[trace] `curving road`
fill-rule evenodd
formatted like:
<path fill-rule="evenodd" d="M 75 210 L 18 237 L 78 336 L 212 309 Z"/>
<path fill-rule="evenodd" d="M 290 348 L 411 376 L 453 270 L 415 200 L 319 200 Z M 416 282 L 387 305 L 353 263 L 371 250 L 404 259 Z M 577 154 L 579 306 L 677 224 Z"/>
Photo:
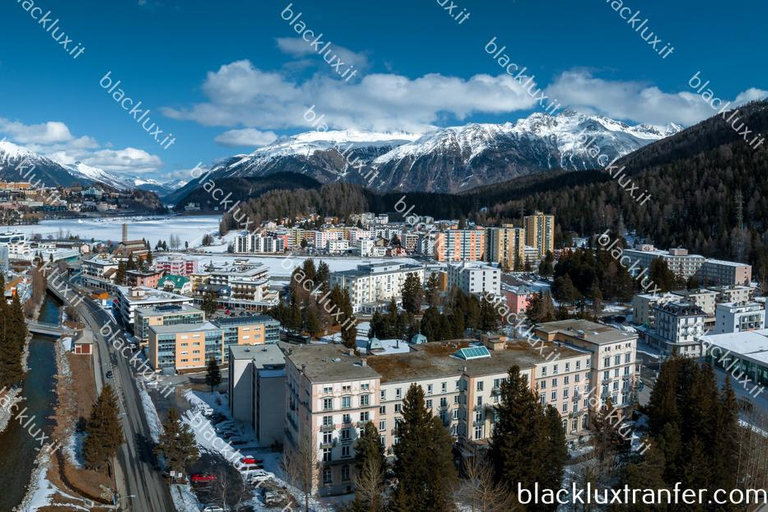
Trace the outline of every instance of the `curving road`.
<path fill-rule="evenodd" d="M 154 467 L 150 430 L 146 420 L 134 377 L 125 357 L 119 354 L 100 332 L 103 326 L 111 324 L 113 332 L 117 327 L 112 318 L 84 293 L 77 292 L 70 281 L 69 291 L 63 294 L 52 287 L 48 287 L 59 297 L 70 303 L 74 293 L 85 297 L 75 307 L 82 318 L 90 328 L 94 338 L 95 361 L 94 368 L 98 393 L 105 382 L 110 381 L 116 391 L 120 404 L 122 425 L 126 442 L 121 445 L 118 454 L 119 463 L 115 472 L 118 490 L 120 497 L 119 510 L 135 512 L 171 512 L 175 510 L 168 486 L 161 474 Z M 121 330 L 118 338 L 123 340 L 125 347 L 129 345 Z M 111 379 L 107 379 L 106 374 L 111 369 L 114 375 Z"/>

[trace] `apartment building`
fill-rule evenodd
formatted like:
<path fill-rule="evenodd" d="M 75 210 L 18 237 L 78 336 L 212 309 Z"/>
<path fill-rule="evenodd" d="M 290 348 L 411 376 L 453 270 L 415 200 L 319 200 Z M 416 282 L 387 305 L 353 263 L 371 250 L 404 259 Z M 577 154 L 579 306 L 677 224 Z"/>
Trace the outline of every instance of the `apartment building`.
<path fill-rule="evenodd" d="M 168 274 L 177 275 L 188 277 L 198 271 L 198 259 L 188 258 L 172 255 L 170 256 L 164 256 L 156 258 L 153 263 L 155 270 Z"/>
<path fill-rule="evenodd" d="M 495 227 L 487 229 L 488 248 L 487 255 L 488 261 L 501 263 L 505 268 L 512 269 L 524 265 L 525 259 L 526 232 L 524 228 L 516 227 L 511 224 L 505 224 L 500 227 Z"/>
<path fill-rule="evenodd" d="M 752 279 L 752 269 L 751 265 L 735 262 L 711 259 L 708 259 L 704 261 L 699 273 L 699 277 L 702 283 L 707 284 L 734 285 L 742 285 L 746 286 L 750 284 Z"/>
<path fill-rule="evenodd" d="M 260 233 L 250 233 L 246 231 L 241 233 L 234 238 L 233 244 L 236 253 L 280 253 L 285 251 L 285 239 L 274 236 L 264 236 Z"/>
<path fill-rule="evenodd" d="M 168 305 L 185 305 L 192 306 L 193 298 L 147 287 L 137 287 L 131 288 L 123 286 L 116 286 L 117 298 L 116 310 L 126 330 L 133 334 L 135 333 L 134 327 L 136 319 L 136 312 L 140 309 Z"/>
<path fill-rule="evenodd" d="M 227 288 L 226 293 L 222 293 L 217 299 L 218 303 L 223 307 L 251 309 L 264 309 L 277 304 L 277 294 L 269 289 L 269 269 L 263 263 L 254 263 L 247 260 L 237 260 L 233 262 L 218 266 L 212 265 L 205 269 L 205 276 L 201 281 L 212 287 Z M 193 289 L 197 289 L 200 285 L 196 287 L 193 278 Z"/>
<path fill-rule="evenodd" d="M 746 302 L 742 303 L 723 303 L 717 304 L 715 318 L 715 326 L 709 334 L 713 335 L 761 330 L 765 328 L 765 309 L 764 304 L 753 302 Z"/>
<path fill-rule="evenodd" d="M 160 280 L 163 275 L 162 271 L 148 270 L 150 271 L 136 270 L 128 270 L 126 273 L 126 286 L 133 287 L 139 286 L 144 287 L 157 288 Z"/>
<path fill-rule="evenodd" d="M 707 349 L 706 360 L 709 364 L 731 374 L 734 379 L 738 379 L 749 393 L 756 398 L 763 393 L 765 387 L 768 383 L 768 329 L 704 336 L 702 342 Z M 734 388 L 738 385 L 734 383 Z"/>
<path fill-rule="evenodd" d="M 388 303 L 393 297 L 398 302 L 402 295 L 402 286 L 408 274 L 415 273 L 420 282 L 424 283 L 424 268 L 419 265 L 396 263 L 377 263 L 373 264 L 360 264 L 356 269 L 331 273 L 330 283 L 331 289 L 335 286 L 348 290 L 354 312 L 370 309 L 374 309 L 381 303 Z"/>
<path fill-rule="evenodd" d="M 685 302 L 668 302 L 654 305 L 655 323 L 654 328 L 640 331 L 645 341 L 665 355 L 677 355 L 696 358 L 701 356 L 700 338 L 704 333 L 704 323 L 706 315 L 698 306 Z"/>
<path fill-rule="evenodd" d="M 686 280 L 694 276 L 698 278 L 702 284 L 708 287 L 712 285 L 734 286 L 739 285 L 748 285 L 751 281 L 752 270 L 750 265 L 739 263 L 705 258 L 701 255 L 689 254 L 687 249 L 681 248 L 670 249 L 666 251 L 657 250 L 651 245 L 643 245 L 636 249 L 624 249 L 624 255 L 629 256 L 632 261 L 637 261 L 640 268 L 650 268 L 651 263 L 658 258 L 662 259 L 676 276 Z"/>
<path fill-rule="evenodd" d="M 253 428 L 260 446 L 267 446 L 283 442 L 286 405 L 286 387 L 285 356 L 277 344 L 258 346 L 230 346 L 228 350 L 229 385 L 228 389 L 229 407 L 233 417 L 237 420 L 249 423 Z"/>
<path fill-rule="evenodd" d="M 434 234 L 434 240 L 433 244 L 434 256 L 437 260 L 443 262 L 481 261 L 484 257 L 486 247 L 485 236 L 485 229 L 480 227 L 472 229 L 449 229 Z"/>
<path fill-rule="evenodd" d="M 228 317 L 200 323 L 184 323 L 148 326 L 147 331 L 150 365 L 157 370 L 175 369 L 180 370 L 204 367 L 212 356 L 221 364 L 226 361 L 225 357 L 228 353 L 229 348 L 236 346 L 260 346 L 277 343 L 279 336 L 279 323 L 270 317 L 264 316 L 244 316 L 240 317 Z"/>
<path fill-rule="evenodd" d="M 500 274 L 499 268 L 478 262 L 463 262 L 456 264 L 449 264 L 447 274 L 448 284 L 448 289 L 455 287 L 467 294 L 474 294 L 483 295 L 490 294 L 497 297 L 501 293 Z"/>
<path fill-rule="evenodd" d="M 533 215 L 525 216 L 523 224 L 525 232 L 526 241 L 526 245 L 536 248 L 539 256 L 543 257 L 547 251 L 554 251 L 554 235 L 555 221 L 553 215 L 547 215 L 537 211 Z"/>
<path fill-rule="evenodd" d="M 600 397 L 597 409 L 605 404 L 606 399 L 610 397 L 615 407 L 623 408 L 633 403 L 633 391 L 639 369 L 636 356 L 637 334 L 620 330 L 590 321 L 574 319 L 544 323 L 536 327 L 534 331 L 539 338 L 548 342 L 559 342 L 589 353 L 591 357 L 589 364 L 589 388 L 586 392 Z M 583 397 L 584 405 L 589 404 L 589 397 Z"/>
<path fill-rule="evenodd" d="M 148 331 L 148 355 L 149 363 L 153 369 L 160 371 L 176 370 L 181 371 L 205 368 L 209 360 L 213 357 L 219 364 L 223 364 L 222 330 L 210 322 L 204 322 L 200 324 L 184 324 L 149 326 Z"/>
<path fill-rule="evenodd" d="M 501 287 L 503 293 L 506 300 L 506 304 L 510 312 L 518 315 L 526 311 L 530 299 L 536 292 L 533 288 L 526 286 L 517 286 L 508 284 L 502 282 Z"/>
<path fill-rule="evenodd" d="M 707 288 L 717 294 L 716 301 L 724 303 L 739 303 L 748 302 L 753 299 L 755 289 L 749 286 L 735 285 L 737 286 L 711 286 Z"/>
<path fill-rule="evenodd" d="M 353 488 L 354 464 L 354 441 L 359 435 L 359 431 L 369 421 L 378 422 L 380 375 L 362 359 L 335 345 L 324 344 L 320 345 L 299 345 L 286 352 L 286 404 L 284 449 L 289 456 L 307 445 L 317 452 L 320 466 L 315 479 L 315 487 L 322 496 L 351 492 Z"/>
<path fill-rule="evenodd" d="M 675 295 L 681 297 L 682 300 L 690 303 L 701 308 L 707 317 L 714 317 L 718 294 L 714 291 L 706 289 L 699 289 L 697 290 L 681 290 L 671 292 Z"/>
<path fill-rule="evenodd" d="M 541 392 L 542 400 L 560 411 L 569 440 L 575 440 L 586 435 L 589 408 L 583 400 L 591 392 L 590 367 L 593 356 L 588 350 L 545 343 L 545 351 L 554 355 L 548 360 L 522 340 L 508 344 L 505 339 L 489 338 L 485 344 L 466 344 L 428 343 L 412 345 L 409 353 L 376 356 L 361 358 L 335 345 L 301 345 L 286 352 L 286 450 L 298 450 L 301 442 L 309 442 L 319 455 L 320 466 L 316 480 L 321 496 L 351 492 L 354 478 L 354 441 L 369 420 L 378 428 L 381 440 L 388 451 L 397 443 L 395 427 L 401 416 L 402 402 L 411 384 L 417 384 L 424 389 L 426 404 L 454 437 L 460 447 L 470 453 L 475 446 L 487 444 L 495 424 L 494 406 L 499 403 L 501 385 L 511 367 L 518 366 L 531 384 L 531 392 Z"/>
<path fill-rule="evenodd" d="M 149 327 L 156 326 L 186 324 L 199 324 L 205 321 L 205 313 L 200 309 L 187 304 L 161 304 L 148 307 L 136 309 L 135 314 L 134 335 L 145 345 L 148 341 L 149 335 L 148 331 Z"/>
<path fill-rule="evenodd" d="M 119 266 L 119 262 L 106 254 L 100 254 L 91 258 L 82 260 L 81 265 L 81 278 L 84 285 L 95 288 L 110 291 L 114 290 L 114 276 Z"/>

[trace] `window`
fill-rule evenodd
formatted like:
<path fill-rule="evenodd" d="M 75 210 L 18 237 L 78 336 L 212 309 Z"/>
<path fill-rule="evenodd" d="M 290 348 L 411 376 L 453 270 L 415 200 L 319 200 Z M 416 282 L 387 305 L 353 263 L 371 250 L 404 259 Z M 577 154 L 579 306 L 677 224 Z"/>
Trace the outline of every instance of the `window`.
<path fill-rule="evenodd" d="M 381 390 L 380 393 L 380 399 L 381 401 L 385 401 L 386 399 L 386 390 Z"/>
<path fill-rule="evenodd" d="M 342 398 L 342 407 L 343 409 L 347 409 L 351 408 L 351 397 L 347 396 L 343 397 Z"/>
<path fill-rule="evenodd" d="M 379 409 L 379 414 L 381 415 L 385 415 L 386 413 L 386 406 L 380 406 Z"/>
<path fill-rule="evenodd" d="M 352 390 L 352 386 L 350 385 L 343 385 L 342 388 L 342 392 L 347 393 L 351 392 Z"/>
<path fill-rule="evenodd" d="M 542 368 L 542 376 L 547 376 L 547 368 L 546 366 Z"/>
<path fill-rule="evenodd" d="M 455 383 L 455 389 L 456 391 L 460 391 L 461 387 L 461 381 L 459 380 L 458 379 Z"/>
<path fill-rule="evenodd" d="M 459 395 L 455 395 L 454 398 L 454 404 L 459 404 Z"/>
<path fill-rule="evenodd" d="M 547 384 L 546 380 L 542 380 L 540 384 L 540 388 L 542 389 L 546 389 L 547 388 Z"/>
<path fill-rule="evenodd" d="M 394 409 L 395 413 L 399 413 L 401 410 L 401 404 L 395 404 Z"/>
<path fill-rule="evenodd" d="M 369 421 L 369 411 L 365 411 L 360 413 L 360 420 L 361 422 L 365 422 Z"/>
<path fill-rule="evenodd" d="M 332 442 L 332 435 L 330 432 L 327 432 L 323 433 L 322 443 L 325 444 L 331 444 Z"/>
<path fill-rule="evenodd" d="M 572 430 L 574 430 L 574 431 L 578 429 L 578 418 L 573 418 L 572 423 Z"/>
<path fill-rule="evenodd" d="M 370 386 L 369 384 L 365 383 L 366 384 L 361 384 L 361 390 L 366 391 L 368 391 Z"/>
<path fill-rule="evenodd" d="M 584 414 L 586 415 L 582 416 L 582 428 L 584 429 L 588 427 L 588 415 Z"/>
<path fill-rule="evenodd" d="M 565 363 L 565 372 L 569 372 L 570 370 L 570 363 Z"/>
<path fill-rule="evenodd" d="M 476 426 L 474 430 L 474 439 L 480 439 L 482 438 L 483 428 L 482 426 Z"/>
<path fill-rule="evenodd" d="M 459 411 L 458 409 L 454 409 L 453 412 L 453 418 L 454 420 L 458 420 L 459 418 Z"/>
<path fill-rule="evenodd" d="M 326 485 L 330 485 L 332 482 L 332 469 L 328 467 L 323 469 L 323 484 Z"/>
<path fill-rule="evenodd" d="M 427 401 L 426 399 L 426 408 L 428 409 L 432 409 L 433 405 L 433 403 L 432 399 L 428 399 Z"/>
<path fill-rule="evenodd" d="M 350 478 L 350 466 L 348 465 L 343 465 L 341 469 L 341 477 L 342 481 L 348 481 Z"/>
<path fill-rule="evenodd" d="M 605 380 L 609 380 L 610 378 L 610 371 L 604 371 L 603 379 Z"/>
<path fill-rule="evenodd" d="M 322 456 L 322 458 L 323 462 L 331 462 L 332 460 L 332 450 L 327 448 L 323 449 Z M 331 468 L 327 468 L 325 469 L 329 469 Z"/>
<path fill-rule="evenodd" d="M 564 377 L 563 381 L 565 385 L 567 385 L 569 384 L 570 380 L 569 376 L 564 376 Z"/>
<path fill-rule="evenodd" d="M 349 457 L 350 455 L 350 447 L 348 446 L 342 446 L 341 457 L 344 458 Z"/>
<path fill-rule="evenodd" d="M 619 388 L 619 382 L 617 381 L 616 380 L 613 384 L 613 388 L 614 390 L 618 390 Z"/>
<path fill-rule="evenodd" d="M 545 404 L 546 402 L 546 395 L 545 393 L 541 393 L 540 396 L 540 400 L 542 404 Z"/>
<path fill-rule="evenodd" d="M 483 387 L 484 385 L 483 381 L 478 381 L 476 386 L 476 390 L 479 392 L 483 391 Z"/>
<path fill-rule="evenodd" d="M 348 428 L 341 430 L 341 439 L 344 440 L 349 440 L 351 437 L 350 429 Z"/>
<path fill-rule="evenodd" d="M 368 406 L 370 401 L 370 395 L 361 395 L 360 398 L 360 405 L 363 406 Z"/>
<path fill-rule="evenodd" d="M 332 393 L 333 389 L 332 386 L 325 386 L 323 389 L 323 393 L 330 394 L 328 393 Z"/>
<path fill-rule="evenodd" d="M 325 410 L 329 410 L 333 409 L 333 400 L 329 398 L 325 398 L 324 400 L 323 398 L 323 409 Z"/>
<path fill-rule="evenodd" d="M 630 371 L 630 370 L 629 366 L 625 366 L 627 367 L 624 367 L 624 375 L 629 375 Z"/>
<path fill-rule="evenodd" d="M 551 399 L 552 401 L 556 401 L 557 399 L 557 391 L 552 391 L 551 395 Z"/>
<path fill-rule="evenodd" d="M 386 422 L 385 420 L 381 420 L 380 422 L 379 420 L 379 430 L 381 431 L 385 431 L 386 429 Z"/>
<path fill-rule="evenodd" d="M 632 354 L 628 353 L 626 354 L 625 355 L 625 363 L 630 363 L 630 359 L 631 355 Z"/>
<path fill-rule="evenodd" d="M 442 397 L 441 399 L 440 397 L 440 407 L 447 407 L 447 399 L 446 397 Z"/>
<path fill-rule="evenodd" d="M 566 401 L 562 406 L 562 411 L 563 413 L 567 413 L 568 411 L 568 405 Z"/>
<path fill-rule="evenodd" d="M 350 424 L 351 422 L 351 417 L 349 414 L 345 414 L 344 413 L 342 422 L 345 424 Z"/>
<path fill-rule="evenodd" d="M 427 387 L 427 394 L 430 394 L 430 396 L 433 392 L 433 386 L 432 384 L 428 384 Z"/>
<path fill-rule="evenodd" d="M 401 388 L 397 388 L 396 391 L 396 399 L 400 399 L 402 396 L 402 390 Z"/>
<path fill-rule="evenodd" d="M 476 405 L 478 406 L 482 406 L 483 402 L 483 397 L 478 395 Z"/>
<path fill-rule="evenodd" d="M 447 382 L 443 382 L 442 384 L 441 382 L 441 391 L 442 393 L 446 393 L 447 391 Z"/>
<path fill-rule="evenodd" d="M 568 390 L 567 388 L 563 390 L 563 399 L 567 399 L 569 395 L 569 388 Z"/>
<path fill-rule="evenodd" d="M 558 366 L 560 365 L 555 364 L 553 367 L 553 375 L 557 375 L 558 373 Z"/>
<path fill-rule="evenodd" d="M 333 420 L 332 416 L 324 416 L 323 419 L 323 426 L 329 426 L 333 425 Z"/>
<path fill-rule="evenodd" d="M 605 357 L 604 360 L 604 367 L 609 367 L 610 365 L 610 357 Z"/>
<path fill-rule="evenodd" d="M 576 361 L 575 365 L 575 369 L 578 370 L 580 370 L 580 363 L 581 363 L 580 361 Z"/>
<path fill-rule="evenodd" d="M 620 355 L 616 355 L 614 358 L 614 364 L 617 365 L 621 364 L 621 357 Z"/>
<path fill-rule="evenodd" d="M 557 378 L 553 378 L 552 381 L 552 387 L 557 387 L 558 383 L 558 379 Z"/>
<path fill-rule="evenodd" d="M 580 382 L 580 374 L 575 374 L 574 379 L 575 382 L 578 383 Z"/>

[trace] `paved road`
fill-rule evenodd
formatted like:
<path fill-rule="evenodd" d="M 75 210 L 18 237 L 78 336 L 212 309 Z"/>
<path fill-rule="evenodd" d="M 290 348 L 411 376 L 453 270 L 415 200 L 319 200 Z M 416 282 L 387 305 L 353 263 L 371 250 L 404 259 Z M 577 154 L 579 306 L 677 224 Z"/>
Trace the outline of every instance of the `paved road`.
<path fill-rule="evenodd" d="M 136 512 L 162 512 L 175 510 L 168 486 L 161 474 L 154 469 L 150 431 L 141 405 L 141 401 L 131 369 L 126 358 L 119 354 L 100 332 L 103 325 L 111 325 L 113 332 L 117 327 L 107 313 L 86 296 L 77 306 L 78 312 L 91 329 L 95 340 L 97 391 L 106 382 L 111 382 L 120 400 L 122 424 L 126 442 L 121 445 L 118 455 L 120 469 L 116 471 L 118 486 L 122 500 L 120 510 Z M 106 373 L 112 369 L 114 376 L 110 379 L 106 379 Z M 121 333 L 119 337 L 128 346 Z M 125 481 L 125 489 L 121 484 Z"/>

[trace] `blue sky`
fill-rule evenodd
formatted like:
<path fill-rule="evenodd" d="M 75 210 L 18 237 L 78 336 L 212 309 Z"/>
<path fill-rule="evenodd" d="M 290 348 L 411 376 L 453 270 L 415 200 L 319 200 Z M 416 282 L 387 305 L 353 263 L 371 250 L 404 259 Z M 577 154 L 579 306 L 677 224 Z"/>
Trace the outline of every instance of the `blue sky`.
<path fill-rule="evenodd" d="M 691 124 L 714 113 L 687 84 L 698 70 L 719 98 L 742 101 L 765 96 L 768 70 L 759 56 L 768 41 L 764 23 L 768 16 L 768 4 L 735 0 L 723 11 L 721 2 L 688 0 L 613 2 L 614 7 L 649 18 L 646 27 L 675 50 L 662 59 L 607 1 L 572 2 L 539 0 L 453 2 L 455 15 L 465 10 L 471 14 L 460 24 L 435 0 L 392 0 L 387 2 L 293 1 L 291 9 L 317 35 L 321 31 L 335 53 L 360 72 L 350 80 L 342 80 L 281 16 L 289 1 L 128 0 L 113 2 L 42 0 L 33 3 L 59 20 L 59 28 L 86 50 L 74 60 L 17 0 L 6 0 L 0 8 L 0 135 L 66 163 L 78 160 L 122 174 L 166 179 L 182 175 L 196 164 L 251 150 L 280 136 L 310 129 L 301 114 L 313 103 L 333 128 L 387 131 L 427 131 L 430 127 L 479 122 L 513 121 L 539 110 L 536 103 L 484 48 L 494 35 L 511 60 L 535 75 L 536 87 L 566 106 L 631 122 Z M 149 108 L 152 121 L 177 140 L 165 150 L 98 83 L 109 70 L 127 96 Z"/>

